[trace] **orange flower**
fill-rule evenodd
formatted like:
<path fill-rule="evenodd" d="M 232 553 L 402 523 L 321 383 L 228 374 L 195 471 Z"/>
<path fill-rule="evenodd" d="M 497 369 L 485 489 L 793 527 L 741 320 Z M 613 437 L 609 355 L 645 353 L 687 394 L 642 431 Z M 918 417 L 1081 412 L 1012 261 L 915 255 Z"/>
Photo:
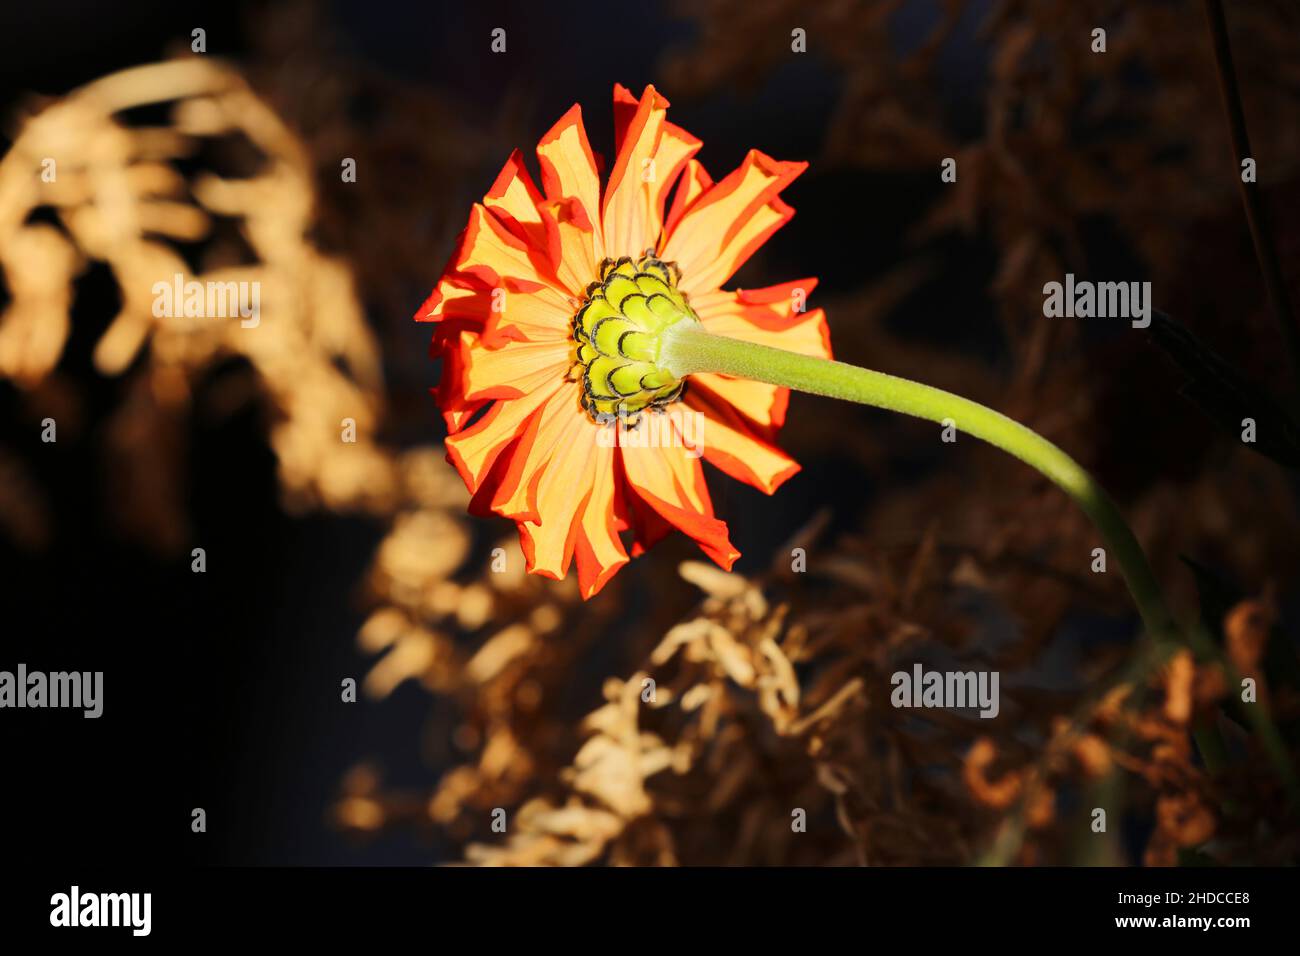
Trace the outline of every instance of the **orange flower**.
<path fill-rule="evenodd" d="M 537 150 L 542 173 L 540 191 L 517 150 L 471 216 L 445 272 L 416 319 L 437 322 L 432 351 L 444 363 L 436 395 L 448 426 L 447 453 L 472 493 L 471 512 L 500 514 L 517 522 L 529 571 L 560 580 L 576 557 L 581 594 L 590 598 L 629 558 L 621 533 L 630 532 L 633 557 L 677 527 L 695 539 L 705 553 L 728 570 L 739 555 L 713 510 L 699 457 L 770 494 L 800 467 L 772 444 L 787 409 L 788 389 L 715 374 L 695 374 L 684 384 L 656 365 L 658 332 L 678 321 L 700 321 L 709 332 L 829 358 L 829 337 L 823 312 L 802 308 L 813 278 L 757 290 L 723 291 L 720 287 L 794 212 L 777 194 L 807 167 L 751 151 L 739 168 L 715 184 L 694 156 L 702 143 L 665 119 L 668 101 L 648 86 L 639 101 L 622 86 L 614 87 L 616 158 L 603 193 L 598 164 L 576 105 L 542 139 Z"/>

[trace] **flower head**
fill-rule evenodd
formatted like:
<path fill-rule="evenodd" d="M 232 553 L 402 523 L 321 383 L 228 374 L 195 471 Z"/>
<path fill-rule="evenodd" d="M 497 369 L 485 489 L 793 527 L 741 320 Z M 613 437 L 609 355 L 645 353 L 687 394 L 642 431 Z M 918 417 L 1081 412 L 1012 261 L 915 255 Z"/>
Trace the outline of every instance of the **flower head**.
<path fill-rule="evenodd" d="M 621 86 L 614 87 L 616 155 L 605 187 L 576 105 L 539 142 L 540 190 L 516 150 L 469 220 L 442 278 L 415 318 L 437 322 L 432 352 L 444 362 L 437 397 L 448 427 L 447 453 L 473 495 L 470 509 L 516 520 L 529 571 L 561 579 L 576 560 L 582 596 L 591 597 L 628 560 L 629 552 L 637 556 L 675 527 L 694 538 L 704 552 L 728 570 L 739 555 L 713 510 L 699 457 L 770 494 L 799 467 L 773 444 L 787 407 L 788 389 L 715 374 L 694 374 L 681 381 L 658 363 L 662 332 L 681 322 L 699 322 L 708 332 L 829 358 L 829 334 L 822 311 L 803 309 L 814 278 L 756 290 L 722 291 L 721 286 L 794 212 L 778 195 L 806 166 L 751 151 L 739 168 L 715 183 L 694 157 L 702 143 L 665 119 L 668 102 L 649 86 L 639 100 Z"/>

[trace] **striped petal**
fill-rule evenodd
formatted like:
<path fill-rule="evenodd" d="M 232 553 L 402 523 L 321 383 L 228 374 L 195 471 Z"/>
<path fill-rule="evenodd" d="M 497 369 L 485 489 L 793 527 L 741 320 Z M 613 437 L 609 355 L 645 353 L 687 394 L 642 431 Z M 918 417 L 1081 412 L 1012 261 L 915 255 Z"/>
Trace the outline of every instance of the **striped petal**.
<path fill-rule="evenodd" d="M 756 150 L 751 150 L 741 167 L 705 191 L 682 214 L 665 243 L 662 256 L 678 263 L 683 273 L 682 288 L 689 293 L 710 291 L 718 288 L 737 271 L 756 249 L 793 215 L 793 209 L 777 198 L 779 192 L 807 167 L 806 163 L 777 161 Z"/>
<path fill-rule="evenodd" d="M 623 504 L 617 488 L 615 463 L 616 450 L 612 445 L 597 447 L 593 460 L 594 482 L 591 494 L 585 502 L 581 518 L 579 534 L 575 542 L 575 552 L 580 592 L 584 598 L 589 598 L 599 591 L 629 558 L 618 532 L 628 525 L 622 516 Z"/>
<path fill-rule="evenodd" d="M 542 171 L 542 180 L 547 199 L 554 201 L 569 198 L 576 200 L 582 207 L 587 221 L 593 225 L 598 260 L 604 256 L 599 227 L 600 213 L 600 184 L 595 159 L 586 134 L 580 107 L 576 105 L 540 140 L 537 151 Z"/>
<path fill-rule="evenodd" d="M 466 397 L 470 399 L 515 398 L 563 379 L 572 362 L 572 347 L 564 341 L 547 340 L 538 342 L 510 342 L 500 348 L 468 348 L 462 383 Z"/>
<path fill-rule="evenodd" d="M 687 209 L 706 191 L 713 185 L 713 181 L 700 162 L 692 158 L 686 164 L 677 191 L 674 195 L 672 205 L 664 224 L 665 234 L 671 234 Z"/>
<path fill-rule="evenodd" d="M 564 383 L 558 379 L 553 387 L 536 389 L 515 399 L 495 401 L 483 416 L 462 430 L 446 439 L 448 459 L 457 469 L 471 493 L 476 493 L 501 452 L 516 439 L 532 415 L 559 390 Z"/>
<path fill-rule="evenodd" d="M 559 580 L 567 574 L 580 530 L 579 518 L 592 494 L 596 481 L 597 447 L 594 424 L 578 411 L 569 416 L 556 450 L 547 467 L 539 473 L 536 491 L 537 521 L 524 520 L 519 523 L 522 549 L 526 559 L 528 571 Z"/>
<path fill-rule="evenodd" d="M 536 248 L 510 231 L 506 225 L 481 204 L 475 204 L 453 264 L 455 271 L 472 276 L 492 288 L 512 287 L 531 291 L 546 286 L 565 294 L 563 284 L 554 276 L 545 248 Z"/>
<path fill-rule="evenodd" d="M 484 198 L 483 204 L 521 240 L 536 242 L 542 235 L 542 220 L 538 208 L 543 198 L 523 162 L 522 152 L 515 150 Z"/>
<path fill-rule="evenodd" d="M 606 256 L 615 259 L 623 256 L 638 257 L 657 245 L 660 232 L 660 216 L 654 211 L 659 198 L 659 169 L 655 159 L 664 127 L 668 101 L 656 93 L 654 86 L 647 86 L 637 107 L 623 130 L 617 156 L 612 168 L 602 210 L 602 225 Z M 616 89 L 616 105 L 620 99 Z"/>
<path fill-rule="evenodd" d="M 632 447 L 620 446 L 621 461 L 632 492 L 640 506 L 649 508 L 657 517 L 692 537 L 706 554 L 728 571 L 739 554 L 730 541 L 725 523 L 715 518 L 699 459 L 690 455 L 687 448 Z"/>
<path fill-rule="evenodd" d="M 692 298 L 692 304 L 706 329 L 714 333 L 822 358 L 831 358 L 830 336 L 824 313 L 821 309 L 806 310 L 807 299 L 818 282 L 814 279 L 805 279 L 756 290 L 719 291 Z"/>
<path fill-rule="evenodd" d="M 705 420 L 702 445 L 705 459 L 736 479 L 746 482 L 769 494 L 800 470 L 800 466 L 791 458 L 763 438 L 754 427 L 728 402 L 702 388 L 687 392 L 686 405 L 703 414 Z"/>
<path fill-rule="evenodd" d="M 597 274 L 599 259 L 597 255 L 598 239 L 583 206 L 576 198 L 545 201 L 541 211 L 555 273 L 571 294 L 569 319 L 579 306 L 586 289 Z"/>

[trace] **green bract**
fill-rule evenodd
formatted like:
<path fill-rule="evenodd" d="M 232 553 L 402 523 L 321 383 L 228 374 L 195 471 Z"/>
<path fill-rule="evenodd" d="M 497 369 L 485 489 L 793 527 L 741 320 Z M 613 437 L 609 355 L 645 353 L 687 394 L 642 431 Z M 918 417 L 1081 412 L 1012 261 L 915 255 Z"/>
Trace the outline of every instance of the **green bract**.
<path fill-rule="evenodd" d="M 577 362 L 581 366 L 583 407 L 598 422 L 613 422 L 616 416 L 630 428 L 646 408 L 660 408 L 679 398 L 685 382 L 659 365 L 661 337 L 664 330 L 683 321 L 701 321 L 677 286 L 681 272 L 675 262 L 665 262 L 648 253 L 634 262 L 629 256 L 601 262 L 600 280 L 587 287 L 588 299 L 573 319 L 573 336 L 578 345 Z"/>

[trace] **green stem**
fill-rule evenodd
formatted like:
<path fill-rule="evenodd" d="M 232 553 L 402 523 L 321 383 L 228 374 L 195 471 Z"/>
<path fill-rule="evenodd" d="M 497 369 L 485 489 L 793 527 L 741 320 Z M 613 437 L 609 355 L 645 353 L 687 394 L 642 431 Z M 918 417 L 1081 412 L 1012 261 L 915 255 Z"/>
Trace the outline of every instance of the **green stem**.
<path fill-rule="evenodd" d="M 995 411 L 970 400 L 936 388 L 880 372 L 711 334 L 692 322 L 681 322 L 664 331 L 659 364 L 680 379 L 698 372 L 715 372 L 878 407 L 956 427 L 1005 451 L 1038 470 L 1073 498 L 1094 523 L 1107 549 L 1118 565 L 1150 637 L 1158 641 L 1175 639 L 1178 633 L 1141 547 L 1110 497 L 1084 469 L 1056 446 L 1028 428 Z"/>

